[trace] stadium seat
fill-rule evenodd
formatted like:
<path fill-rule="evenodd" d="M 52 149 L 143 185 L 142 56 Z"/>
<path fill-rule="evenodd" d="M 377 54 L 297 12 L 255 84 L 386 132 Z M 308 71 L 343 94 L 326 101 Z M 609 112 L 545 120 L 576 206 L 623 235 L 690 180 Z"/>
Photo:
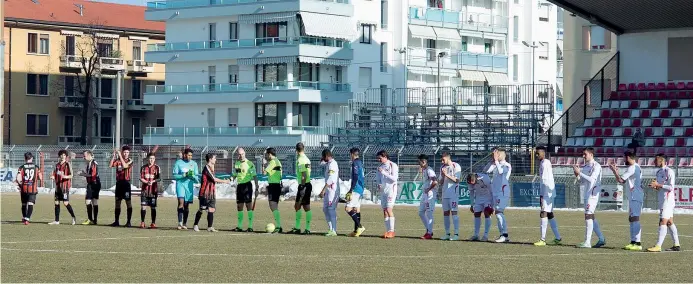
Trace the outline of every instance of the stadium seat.
<path fill-rule="evenodd" d="M 620 118 L 630 118 L 630 110 L 625 109 L 627 110 L 622 110 L 620 113 Z"/>
<path fill-rule="evenodd" d="M 650 101 L 648 106 L 650 109 L 654 109 L 659 108 L 659 102 L 657 101 Z"/>
<path fill-rule="evenodd" d="M 663 136 L 668 137 L 673 136 L 674 132 L 672 128 L 665 128 L 663 132 Z"/>
<path fill-rule="evenodd" d="M 676 127 L 680 127 L 683 126 L 683 120 L 679 118 L 677 118 L 673 120 L 672 125 L 672 126 Z"/>
<path fill-rule="evenodd" d="M 625 128 L 623 131 L 623 136 L 629 137 L 633 136 L 633 129 L 631 128 Z"/>
<path fill-rule="evenodd" d="M 593 127 L 601 127 L 602 125 L 602 119 L 595 119 L 592 124 Z"/>
<path fill-rule="evenodd" d="M 632 91 L 636 90 L 636 84 L 634 83 L 629 83 L 628 86 L 628 90 Z"/>
<path fill-rule="evenodd" d="M 568 165 L 572 165 L 571 166 L 575 164 L 575 158 L 573 157 L 569 157 L 566 159 L 566 163 L 564 164 Z"/>
<path fill-rule="evenodd" d="M 649 90 L 655 90 L 656 88 L 656 87 L 655 83 L 647 83 L 647 85 L 646 89 Z"/>
<path fill-rule="evenodd" d="M 557 161 L 556 162 L 557 165 L 566 165 L 566 157 L 558 157 Z"/>
<path fill-rule="evenodd" d="M 684 99 L 688 98 L 689 94 L 689 92 L 687 91 L 678 91 L 676 98 L 679 99 Z"/>
<path fill-rule="evenodd" d="M 655 166 L 655 158 L 648 158 L 647 162 L 647 166 Z"/>
<path fill-rule="evenodd" d="M 612 157 L 615 153 L 615 149 L 612 147 L 608 147 L 610 148 L 606 148 L 605 154 L 610 157 Z"/>
<path fill-rule="evenodd" d="M 616 164 L 614 163 L 616 163 L 615 158 L 607 158 L 606 161 L 606 165 Z"/>
<path fill-rule="evenodd" d="M 661 119 L 654 119 L 652 122 L 651 126 L 654 127 L 662 127 L 663 123 Z"/>
<path fill-rule="evenodd" d="M 625 159 L 621 157 L 619 158 L 617 158 L 616 163 L 618 166 L 622 166 L 625 165 Z"/>
<path fill-rule="evenodd" d="M 645 128 L 644 135 L 646 137 L 650 137 L 654 136 L 654 132 L 653 128 Z"/>
<path fill-rule="evenodd" d="M 622 125 L 622 121 L 624 120 L 619 119 L 615 119 L 617 120 L 614 120 L 611 126 L 614 127 L 621 127 Z"/>
<path fill-rule="evenodd" d="M 660 91 L 659 93 L 658 91 L 656 98 L 660 100 L 663 100 L 667 98 L 667 93 L 662 91 Z"/>
<path fill-rule="evenodd" d="M 587 128 L 586 130 L 585 128 L 584 136 L 588 136 L 587 137 L 593 136 L 593 129 L 591 128 Z"/>
<path fill-rule="evenodd" d="M 666 83 L 660 82 L 661 83 L 657 83 L 656 88 L 658 90 L 665 90 L 666 88 Z"/>
<path fill-rule="evenodd" d="M 683 82 L 677 82 L 676 85 L 676 89 L 677 89 L 681 90 L 685 88 L 685 83 Z"/>
<path fill-rule="evenodd" d="M 647 93 L 647 97 L 646 98 L 650 100 L 654 100 L 657 99 L 657 92 L 653 91 Z"/>
<path fill-rule="evenodd" d="M 645 149 L 646 156 L 652 156 L 656 155 L 655 151 L 657 150 L 651 147 L 649 147 Z"/>
<path fill-rule="evenodd" d="M 683 138 L 676 138 L 676 141 L 674 146 L 677 147 L 685 147 L 685 139 Z"/>
<path fill-rule="evenodd" d="M 680 157 L 682 156 L 686 156 L 687 155 L 686 150 L 686 148 L 684 147 L 680 147 L 676 148 L 676 155 Z M 685 143 L 684 144 L 685 146 Z"/>
<path fill-rule="evenodd" d="M 619 84 L 618 89 L 618 91 L 623 91 L 627 90 L 627 85 L 625 84 Z M 684 83 L 679 83 L 682 84 Z M 683 89 L 683 86 L 682 87 Z"/>
<path fill-rule="evenodd" d="M 657 138 L 656 137 L 654 146 L 657 147 L 661 147 L 665 146 L 665 142 L 664 138 Z"/>
<path fill-rule="evenodd" d="M 645 158 L 638 158 L 638 164 L 643 166 L 646 165 L 647 159 Z"/>
<path fill-rule="evenodd" d="M 617 100 L 618 98 L 618 93 L 615 91 L 613 91 L 610 93 L 609 100 Z"/>
<path fill-rule="evenodd" d="M 672 167 L 676 165 L 676 159 L 674 158 L 669 158 L 667 164 L 667 166 Z"/>
<path fill-rule="evenodd" d="M 613 136 L 614 134 L 613 128 L 608 128 L 604 129 L 604 136 Z"/>
<path fill-rule="evenodd" d="M 649 118 L 651 114 L 651 111 L 648 109 L 640 111 L 640 116 L 638 117 L 645 118 Z"/>
<path fill-rule="evenodd" d="M 600 137 L 603 136 L 603 130 L 602 128 L 598 128 L 594 130 L 594 136 Z"/>
<path fill-rule="evenodd" d="M 618 110 L 612 110 L 610 115 L 612 119 L 613 118 L 621 118 L 621 112 Z"/>
<path fill-rule="evenodd" d="M 667 109 L 664 109 L 660 111 L 659 117 L 662 118 L 667 118 L 671 116 L 671 110 Z"/>
<path fill-rule="evenodd" d="M 639 107 L 639 102 L 634 100 L 629 102 L 629 108 L 632 109 L 638 109 Z"/>
<path fill-rule="evenodd" d="M 636 127 L 641 127 L 642 125 L 642 120 L 640 119 L 634 119 L 632 122 L 631 126 Z"/>
<path fill-rule="evenodd" d="M 686 128 L 684 135 L 684 136 L 689 137 L 693 137 L 693 128 Z"/>
<path fill-rule="evenodd" d="M 680 158 L 679 161 L 678 167 L 685 167 L 689 165 L 688 161 L 690 160 L 687 158 Z"/>
<path fill-rule="evenodd" d="M 596 138 L 594 144 L 595 147 L 601 147 L 604 143 L 604 139 L 602 138 Z"/>
<path fill-rule="evenodd" d="M 637 86 L 637 90 L 640 91 L 646 90 L 646 84 L 644 83 L 638 83 Z"/>
<path fill-rule="evenodd" d="M 666 89 L 671 90 L 677 89 L 676 88 L 676 83 L 672 82 L 668 82 L 666 85 Z"/>
<path fill-rule="evenodd" d="M 689 82 L 687 82 L 686 85 L 685 89 L 689 90 L 693 90 L 693 81 Z"/>
<path fill-rule="evenodd" d="M 604 119 L 602 122 L 602 126 L 605 127 L 611 127 L 611 121 L 612 123 L 611 119 Z"/>
<path fill-rule="evenodd" d="M 601 113 L 601 117 L 604 118 L 609 118 L 610 116 L 610 112 L 611 114 L 610 110 L 602 110 Z"/>
<path fill-rule="evenodd" d="M 676 156 L 676 149 L 674 148 L 665 148 L 664 150 L 665 156 L 666 154 L 669 158 L 670 157 Z"/>

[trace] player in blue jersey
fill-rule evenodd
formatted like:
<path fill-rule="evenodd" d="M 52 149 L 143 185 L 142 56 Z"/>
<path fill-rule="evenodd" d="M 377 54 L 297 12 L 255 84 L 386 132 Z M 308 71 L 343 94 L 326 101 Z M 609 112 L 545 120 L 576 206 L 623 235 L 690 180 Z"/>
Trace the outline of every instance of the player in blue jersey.
<path fill-rule="evenodd" d="M 365 184 L 365 179 L 363 163 L 359 157 L 361 151 L 357 148 L 351 148 L 350 153 L 352 162 L 351 175 L 351 187 L 349 191 L 346 195 L 346 199 L 347 203 L 345 209 L 346 213 L 354 220 L 354 231 L 347 236 L 352 237 L 359 237 L 365 230 L 361 223 L 360 203 L 363 195 Z"/>
<path fill-rule="evenodd" d="M 189 205 L 193 203 L 194 185 L 195 182 L 199 182 L 197 177 L 199 174 L 198 164 L 192 160 L 193 154 L 192 149 L 185 149 L 183 152 L 183 156 L 181 160 L 177 160 L 173 168 L 173 177 L 176 183 L 176 193 L 178 200 L 178 207 L 177 211 L 178 215 L 178 230 L 187 230 L 186 226 L 189 213 Z"/>

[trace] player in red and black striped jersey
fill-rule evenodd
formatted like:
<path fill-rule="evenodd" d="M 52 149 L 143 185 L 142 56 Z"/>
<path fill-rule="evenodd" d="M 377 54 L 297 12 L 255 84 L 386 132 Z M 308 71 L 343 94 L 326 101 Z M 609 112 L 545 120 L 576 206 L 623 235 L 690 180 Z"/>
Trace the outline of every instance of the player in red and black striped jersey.
<path fill-rule="evenodd" d="M 141 191 L 141 219 L 140 228 L 145 228 L 146 207 L 151 207 L 151 221 L 150 228 L 156 228 L 156 211 L 158 191 L 158 184 L 161 180 L 160 175 L 161 171 L 159 166 L 154 163 L 156 159 L 154 153 L 149 153 L 147 156 L 148 164 L 141 167 L 140 171 Z"/>
<path fill-rule="evenodd" d="M 86 170 L 80 170 L 79 175 L 86 178 L 86 182 L 87 184 L 85 201 L 88 218 L 89 219 L 82 223 L 84 225 L 96 225 L 98 218 L 98 208 L 99 193 L 101 189 L 101 184 L 99 174 L 98 165 L 94 158 L 93 153 L 89 150 L 83 151 L 84 159 L 87 163 Z"/>
<path fill-rule="evenodd" d="M 37 188 L 38 184 L 43 178 L 43 174 L 38 165 L 33 163 L 33 157 L 32 153 L 28 152 L 24 154 L 25 162 L 18 170 L 16 181 L 19 186 L 22 206 L 22 215 L 23 217 L 22 222 L 24 225 L 28 225 L 33 211 L 33 207 L 36 201 Z"/>
<path fill-rule="evenodd" d="M 55 182 L 54 208 L 55 220 L 48 225 L 59 225 L 60 207 L 61 200 L 72 217 L 72 225 L 76 224 L 76 220 L 74 212 L 69 202 L 69 193 L 73 176 L 72 166 L 67 160 L 67 150 L 60 150 L 58 153 L 59 161 L 55 166 L 55 168 L 51 177 Z"/>
<path fill-rule="evenodd" d="M 121 211 L 121 201 L 125 200 L 127 208 L 127 221 L 126 226 L 131 227 L 132 208 L 131 197 L 131 182 L 130 184 L 132 169 L 131 168 L 133 161 L 129 156 L 130 152 L 130 146 L 123 146 L 121 151 L 114 150 L 114 155 L 110 163 L 110 167 L 116 169 L 115 208 L 115 220 L 110 226 L 119 226 L 119 218 Z"/>
<path fill-rule="evenodd" d="M 202 174 L 202 180 L 199 195 L 200 206 L 198 211 L 195 216 L 194 231 L 199 231 L 198 224 L 201 218 L 203 211 L 207 210 L 208 232 L 218 232 L 213 227 L 213 217 L 215 210 L 216 183 L 230 183 L 230 180 L 223 180 L 215 177 L 215 171 L 216 155 L 212 153 L 208 153 L 205 157 L 206 161 L 206 165 L 203 169 Z"/>

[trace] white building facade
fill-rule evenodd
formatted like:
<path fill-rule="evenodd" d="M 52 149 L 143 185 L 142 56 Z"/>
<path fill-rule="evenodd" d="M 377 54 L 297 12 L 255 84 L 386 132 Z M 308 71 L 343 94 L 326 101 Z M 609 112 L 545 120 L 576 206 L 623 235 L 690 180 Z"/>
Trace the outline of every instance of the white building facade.
<path fill-rule="evenodd" d="M 167 64 L 165 85 L 148 87 L 145 103 L 166 104 L 165 116 L 166 128 L 151 128 L 144 142 L 153 144 L 240 145 L 269 146 L 292 145 L 301 140 L 315 146 L 327 141 L 330 131 L 336 130 L 347 111 L 346 106 L 355 94 L 370 88 L 383 88 L 531 84 L 556 84 L 556 48 L 557 8 L 543 0 L 169 0 L 148 2 L 147 20 L 166 21 L 166 44 L 148 46 L 146 61 Z"/>

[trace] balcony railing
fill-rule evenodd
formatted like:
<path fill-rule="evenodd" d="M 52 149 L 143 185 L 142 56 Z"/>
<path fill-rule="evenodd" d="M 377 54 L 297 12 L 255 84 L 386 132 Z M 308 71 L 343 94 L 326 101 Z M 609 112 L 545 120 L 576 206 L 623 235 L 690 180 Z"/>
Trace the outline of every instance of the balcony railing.
<path fill-rule="evenodd" d="M 128 71 L 135 72 L 144 72 L 146 73 L 153 72 L 153 63 L 147 62 L 143 60 L 128 60 L 127 63 L 128 67 Z"/>
<path fill-rule="evenodd" d="M 246 135 L 298 135 L 306 133 L 315 134 L 329 134 L 328 129 L 324 127 L 306 126 L 259 126 L 257 127 L 147 127 L 147 135 L 154 136 L 196 136 L 217 135 L 221 136 Z"/>
<path fill-rule="evenodd" d="M 153 105 L 151 104 L 145 104 L 143 99 L 130 99 L 126 100 L 126 109 L 136 111 L 149 111 L 153 110 Z"/>
<path fill-rule="evenodd" d="M 350 84 L 328 83 L 305 81 L 281 81 L 277 82 L 266 82 L 244 83 L 199 84 L 193 85 L 150 85 L 146 87 L 146 93 L 192 93 L 215 92 L 235 92 L 254 91 L 261 90 L 265 91 L 270 90 L 291 90 L 298 89 L 315 90 L 328 91 L 347 92 L 351 91 Z"/>
<path fill-rule="evenodd" d="M 164 1 L 155 1 L 147 2 L 147 10 L 154 10 L 171 9 L 193 7 L 203 7 L 207 6 L 228 5 L 253 3 L 276 2 L 288 1 L 286 0 L 168 0 Z M 315 1 L 319 1 L 337 3 L 349 4 L 351 0 L 312 0 Z M 287 0 L 290 1 L 296 1 L 294 0 Z"/>
<path fill-rule="evenodd" d="M 461 11 L 447 10 L 435 8 L 412 6 L 409 10 L 409 16 L 410 22 L 413 20 L 418 20 L 423 21 L 428 25 L 436 25 L 445 24 L 454 25 L 461 29 L 472 29 L 476 30 L 486 28 L 498 28 L 507 29 L 509 19 L 507 16 L 482 13 L 477 13 L 465 11 Z"/>
<path fill-rule="evenodd" d="M 444 51 L 447 55 L 440 58 L 440 62 L 441 68 L 466 69 L 499 72 L 507 72 L 508 64 L 508 59 L 507 55 L 491 54 L 485 54 L 473 53 L 462 51 L 445 49 L 415 48 L 409 52 L 409 65 L 416 66 L 433 67 L 437 67 L 438 61 L 438 54 Z"/>
<path fill-rule="evenodd" d="M 64 55 L 60 57 L 60 59 L 61 67 L 70 68 L 81 68 L 82 66 L 82 61 L 84 58 L 80 56 L 72 55 Z"/>
<path fill-rule="evenodd" d="M 351 48 L 350 41 L 313 37 L 305 37 L 278 37 L 264 38 L 248 39 L 230 40 L 208 41 L 184 42 L 150 44 L 146 47 L 148 52 L 170 51 L 189 50 L 216 49 L 229 49 L 242 48 L 259 47 L 282 46 L 286 46 L 302 44 L 344 48 Z"/>
<path fill-rule="evenodd" d="M 75 143 L 79 143 L 81 142 L 81 138 L 80 136 L 72 135 L 64 135 L 62 136 L 58 136 L 58 144 Z"/>

